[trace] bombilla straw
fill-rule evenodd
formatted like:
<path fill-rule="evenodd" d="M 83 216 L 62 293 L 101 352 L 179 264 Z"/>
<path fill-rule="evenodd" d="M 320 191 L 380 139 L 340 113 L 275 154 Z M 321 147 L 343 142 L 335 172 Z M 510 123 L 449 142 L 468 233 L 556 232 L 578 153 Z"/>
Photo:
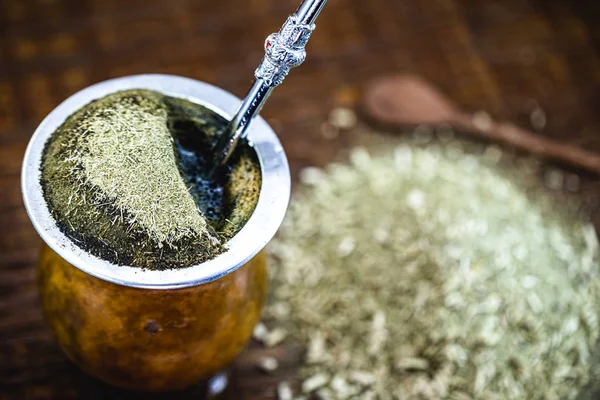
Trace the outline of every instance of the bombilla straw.
<path fill-rule="evenodd" d="M 220 135 L 215 147 L 211 175 L 229 160 L 240 139 L 245 137 L 248 128 L 255 116 L 259 114 L 264 104 L 274 88 L 282 82 L 292 68 L 301 64 L 306 57 L 305 46 L 315 26 L 314 22 L 321 11 L 327 0 L 304 0 L 295 13 L 289 17 L 278 33 L 271 34 L 265 41 L 265 55 L 261 63 L 254 73 L 256 79 L 236 114 Z"/>

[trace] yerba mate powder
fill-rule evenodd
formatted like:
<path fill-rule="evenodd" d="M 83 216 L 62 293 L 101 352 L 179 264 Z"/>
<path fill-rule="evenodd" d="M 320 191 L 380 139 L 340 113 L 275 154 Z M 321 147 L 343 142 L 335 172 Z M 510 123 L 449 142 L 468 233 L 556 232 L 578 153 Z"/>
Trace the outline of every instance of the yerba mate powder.
<path fill-rule="evenodd" d="M 418 145 L 428 141 L 419 136 L 390 151 L 371 154 L 361 147 L 351 152 L 349 165 L 333 164 L 324 169 L 309 168 L 301 172 L 302 185 L 296 193 L 282 229 L 270 247 L 274 273 L 272 295 L 266 314 L 267 323 L 306 345 L 300 391 L 294 398 L 351 399 L 573 399 L 590 380 L 591 363 L 599 333 L 600 289 L 597 236 L 592 225 L 577 218 L 578 202 L 557 203 L 537 182 L 535 168 L 497 167 L 503 152 L 491 146 L 482 156 L 463 151 L 461 142 L 444 137 L 443 144 Z"/>
<path fill-rule="evenodd" d="M 51 212 L 60 228 L 81 247 L 97 256 L 118 264 L 159 269 L 184 267 L 202 262 L 225 251 L 225 242 L 242 227 L 256 205 L 260 183 L 260 173 L 255 154 L 244 145 L 222 175 L 210 182 L 202 178 L 201 164 L 209 154 L 217 131 L 226 121 L 202 106 L 147 90 L 128 90 L 106 96 L 89 104 L 70 116 L 48 141 L 42 163 L 42 187 Z"/>

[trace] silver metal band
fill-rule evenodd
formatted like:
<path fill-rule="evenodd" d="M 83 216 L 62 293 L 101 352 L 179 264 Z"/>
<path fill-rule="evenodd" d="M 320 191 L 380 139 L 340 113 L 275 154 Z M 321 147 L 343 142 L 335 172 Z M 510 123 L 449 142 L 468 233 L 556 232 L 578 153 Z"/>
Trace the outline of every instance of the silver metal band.
<path fill-rule="evenodd" d="M 289 17 L 279 32 L 269 35 L 265 42 L 265 55 L 261 63 L 255 72 L 256 79 L 261 79 L 265 81 L 266 85 L 275 87 L 280 84 L 288 74 L 291 68 L 298 66 L 305 60 L 306 56 L 305 46 L 315 27 L 314 24 L 302 24 L 295 15 Z"/>
<path fill-rule="evenodd" d="M 240 99 L 221 89 L 205 83 L 186 78 L 168 75 L 137 75 L 109 80 L 86 88 L 67 99 L 51 112 L 39 126 L 30 141 L 23 162 L 21 181 L 25 207 L 34 226 L 44 241 L 66 261 L 88 274 L 113 283 L 132 287 L 158 289 L 172 289 L 199 285 L 219 278 L 241 267 L 267 244 L 276 232 L 284 218 L 290 196 L 291 180 L 286 156 L 276 135 L 264 119 L 258 117 L 248 131 L 248 135 L 254 146 L 261 168 L 262 182 L 258 202 L 252 215 L 246 224 L 227 244 L 229 250 L 204 263 L 177 270 L 150 270 L 127 266 L 120 266 L 94 256 L 79 247 L 60 230 L 50 212 L 44 197 L 40 181 L 40 167 L 46 141 L 66 118 L 92 101 L 122 90 L 135 89 L 146 89 L 158 91 L 166 95 L 186 99 L 206 107 L 225 118 L 230 119 L 239 107 Z"/>

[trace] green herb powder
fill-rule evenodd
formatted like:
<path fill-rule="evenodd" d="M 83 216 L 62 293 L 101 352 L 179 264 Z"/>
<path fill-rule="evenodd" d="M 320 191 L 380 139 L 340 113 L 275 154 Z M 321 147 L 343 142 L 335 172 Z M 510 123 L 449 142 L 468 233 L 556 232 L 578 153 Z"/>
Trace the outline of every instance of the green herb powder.
<path fill-rule="evenodd" d="M 599 337 L 600 288 L 597 238 L 593 227 L 577 218 L 578 202 L 556 203 L 538 183 L 534 169 L 497 167 L 500 149 L 492 148 L 477 157 L 462 150 L 460 142 L 419 146 L 410 140 L 391 151 L 371 155 L 361 147 L 351 152 L 349 165 L 333 164 L 324 169 L 308 168 L 301 173 L 302 186 L 296 194 L 283 227 L 270 247 L 274 273 L 272 298 L 268 306 L 266 321 L 306 345 L 300 399 L 316 394 L 323 399 L 573 399 L 589 381 L 595 345 Z"/>
<path fill-rule="evenodd" d="M 53 215 L 61 229 L 77 244 L 97 256 L 118 264 L 158 269 L 186 267 L 212 258 L 225 250 L 225 242 L 237 232 L 250 216 L 257 202 L 260 185 L 260 171 L 253 151 L 246 143 L 222 174 L 211 181 L 201 178 L 218 130 L 225 122 L 221 117 L 199 105 L 146 90 L 130 90 L 112 94 L 91 103 L 70 116 L 48 141 L 41 168 L 44 194 Z"/>

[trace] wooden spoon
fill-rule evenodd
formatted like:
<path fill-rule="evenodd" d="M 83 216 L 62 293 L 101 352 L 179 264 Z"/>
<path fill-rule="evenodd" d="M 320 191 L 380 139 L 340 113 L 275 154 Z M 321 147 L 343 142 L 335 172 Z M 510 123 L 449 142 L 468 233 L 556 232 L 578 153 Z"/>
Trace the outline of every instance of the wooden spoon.
<path fill-rule="evenodd" d="M 403 126 L 410 125 L 447 123 L 460 129 L 492 140 L 506 143 L 515 147 L 555 161 L 563 162 L 595 172 L 600 175 L 600 156 L 586 150 L 543 137 L 509 123 L 501 123 L 488 119 L 478 119 L 460 110 L 454 103 L 428 82 L 419 77 L 410 75 L 397 75 L 379 78 L 371 82 L 367 88 L 365 95 L 365 110 L 369 116 L 379 122 L 389 125 L 398 125 Z"/>

